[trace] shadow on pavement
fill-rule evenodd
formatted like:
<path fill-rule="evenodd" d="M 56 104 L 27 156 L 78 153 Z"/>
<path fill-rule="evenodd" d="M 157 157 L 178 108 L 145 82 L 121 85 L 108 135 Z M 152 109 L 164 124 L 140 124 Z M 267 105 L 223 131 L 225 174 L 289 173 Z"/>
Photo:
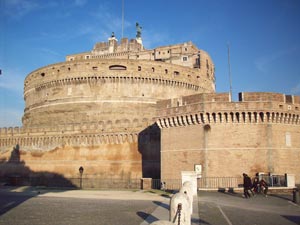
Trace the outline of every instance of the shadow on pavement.
<path fill-rule="evenodd" d="M 146 222 L 151 223 L 155 221 L 159 220 L 159 219 L 155 217 L 150 214 L 140 211 L 139 212 L 138 210 L 137 215 L 143 219 L 144 220 L 148 219 L 146 220 L 148 221 Z"/>
<path fill-rule="evenodd" d="M 209 225 L 211 224 L 203 220 L 199 219 L 192 218 L 191 220 L 192 224 L 198 224 L 205 225 Z"/>
<path fill-rule="evenodd" d="M 169 205 L 158 201 L 153 201 L 154 204 L 155 202 L 155 204 L 168 210 L 169 210 Z"/>
<path fill-rule="evenodd" d="M 282 217 L 283 217 L 292 222 L 293 222 L 298 225 L 299 223 L 300 225 L 300 216 L 285 215 L 282 215 Z"/>
<path fill-rule="evenodd" d="M 234 188 L 229 188 L 229 189 L 227 192 L 225 188 L 218 188 L 218 192 L 221 193 L 235 197 L 243 198 L 242 197 L 239 193 L 238 193 L 234 191 Z"/>
<path fill-rule="evenodd" d="M 38 194 L 25 195 L 21 193 L 11 193 L 7 192 L 7 193 L 1 191 L 0 194 L 0 216 L 4 214 L 10 210 L 14 208 L 31 198 L 37 195 Z"/>
<path fill-rule="evenodd" d="M 49 188 L 54 187 L 65 188 L 65 190 L 52 190 L 57 192 L 61 192 L 66 190 L 75 189 L 78 187 L 59 173 L 52 173 L 47 171 L 41 172 L 35 172 L 30 169 L 20 158 L 20 146 L 17 144 L 13 149 L 10 156 L 9 160 L 1 160 L 0 163 L 0 215 L 5 213 L 21 204 L 27 200 L 38 195 L 40 191 L 37 189 L 33 188 L 33 186 L 45 187 Z M 49 193 L 49 189 L 43 189 L 44 193 L 48 191 Z"/>

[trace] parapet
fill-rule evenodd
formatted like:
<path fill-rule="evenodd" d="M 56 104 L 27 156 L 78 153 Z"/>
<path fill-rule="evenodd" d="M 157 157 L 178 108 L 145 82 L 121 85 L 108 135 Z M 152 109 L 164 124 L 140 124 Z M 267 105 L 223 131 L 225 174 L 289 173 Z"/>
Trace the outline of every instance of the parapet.
<path fill-rule="evenodd" d="M 203 93 L 199 94 L 191 95 L 187 96 L 183 96 L 179 98 L 162 100 L 157 102 L 158 109 L 161 108 L 166 108 L 175 107 L 194 104 L 201 103 L 215 102 L 220 103 L 228 103 L 232 102 L 229 93 Z M 296 107 L 300 104 L 300 96 L 286 95 L 281 93 L 263 92 L 240 92 L 238 98 L 239 96 L 239 102 L 249 103 L 253 102 L 260 103 L 258 102 L 264 103 L 268 102 L 275 103 L 282 103 L 292 105 L 296 105 L 295 109 L 300 109 Z"/>
<path fill-rule="evenodd" d="M 216 123 L 275 123 L 299 125 L 300 123 L 300 111 L 299 96 L 286 95 L 278 93 L 240 93 L 239 96 L 240 97 L 239 102 L 232 102 L 228 93 L 215 94 L 213 93 L 204 93 L 173 99 L 163 100 L 157 102 L 157 123 L 160 128 L 163 128 L 175 126 L 183 126 L 199 124 Z"/>
<path fill-rule="evenodd" d="M 239 94 L 239 101 L 244 102 L 250 102 L 257 101 L 261 102 L 270 101 L 277 102 L 294 104 L 295 102 L 295 97 L 291 95 L 287 95 L 279 93 L 260 92 L 252 92 L 250 93 L 246 92 L 242 92 L 240 93 Z M 296 103 L 297 105 L 297 99 L 299 105 L 299 96 L 296 96 Z"/>
<path fill-rule="evenodd" d="M 215 102 L 230 102 L 230 94 L 228 93 L 203 93 L 199 94 L 191 95 L 187 96 L 183 96 L 179 98 L 163 100 L 157 102 L 157 109 L 161 109 L 165 108 L 176 107 L 187 105 L 198 104 L 196 103 Z"/>

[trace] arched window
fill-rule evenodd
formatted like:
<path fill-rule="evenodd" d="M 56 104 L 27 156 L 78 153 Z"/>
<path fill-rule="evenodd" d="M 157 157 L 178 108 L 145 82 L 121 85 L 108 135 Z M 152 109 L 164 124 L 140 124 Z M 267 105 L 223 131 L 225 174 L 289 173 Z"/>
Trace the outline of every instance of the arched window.
<path fill-rule="evenodd" d="M 128 68 L 126 66 L 120 65 L 113 65 L 109 66 L 109 69 L 112 70 L 125 70 Z"/>

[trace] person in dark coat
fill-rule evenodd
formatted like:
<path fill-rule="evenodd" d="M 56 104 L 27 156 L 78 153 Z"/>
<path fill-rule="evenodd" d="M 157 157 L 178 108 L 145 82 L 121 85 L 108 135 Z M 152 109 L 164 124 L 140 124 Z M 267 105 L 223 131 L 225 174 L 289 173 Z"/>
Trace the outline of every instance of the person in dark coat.
<path fill-rule="evenodd" d="M 268 185 L 264 179 L 263 178 L 260 182 L 260 187 L 263 192 L 265 196 L 266 197 L 267 197 L 268 187 Z"/>
<path fill-rule="evenodd" d="M 256 194 L 260 193 L 260 183 L 258 177 L 255 177 L 253 181 L 252 187 L 255 194 Z"/>
<path fill-rule="evenodd" d="M 249 198 L 251 197 L 249 191 L 251 191 L 252 185 L 251 179 L 247 174 L 243 173 L 243 178 L 244 194 L 245 198 Z"/>

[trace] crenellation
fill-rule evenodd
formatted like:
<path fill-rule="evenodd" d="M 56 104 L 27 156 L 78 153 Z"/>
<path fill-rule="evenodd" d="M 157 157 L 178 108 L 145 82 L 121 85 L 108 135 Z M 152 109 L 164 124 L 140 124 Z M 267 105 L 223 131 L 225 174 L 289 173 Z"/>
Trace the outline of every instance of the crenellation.
<path fill-rule="evenodd" d="M 157 119 L 157 122 L 161 128 L 175 127 L 182 126 L 202 124 L 230 123 L 235 124 L 233 123 L 246 124 L 268 124 L 272 123 L 279 124 L 284 124 L 299 125 L 299 119 L 300 115 L 290 114 L 286 113 L 272 112 L 272 113 L 264 111 L 252 112 L 239 111 L 237 112 L 227 111 L 215 112 L 211 112 L 204 112 L 197 114 L 189 114 L 193 112 L 186 112 L 186 114 L 178 113 L 173 114 L 169 114 L 168 117 L 161 119 Z"/>

